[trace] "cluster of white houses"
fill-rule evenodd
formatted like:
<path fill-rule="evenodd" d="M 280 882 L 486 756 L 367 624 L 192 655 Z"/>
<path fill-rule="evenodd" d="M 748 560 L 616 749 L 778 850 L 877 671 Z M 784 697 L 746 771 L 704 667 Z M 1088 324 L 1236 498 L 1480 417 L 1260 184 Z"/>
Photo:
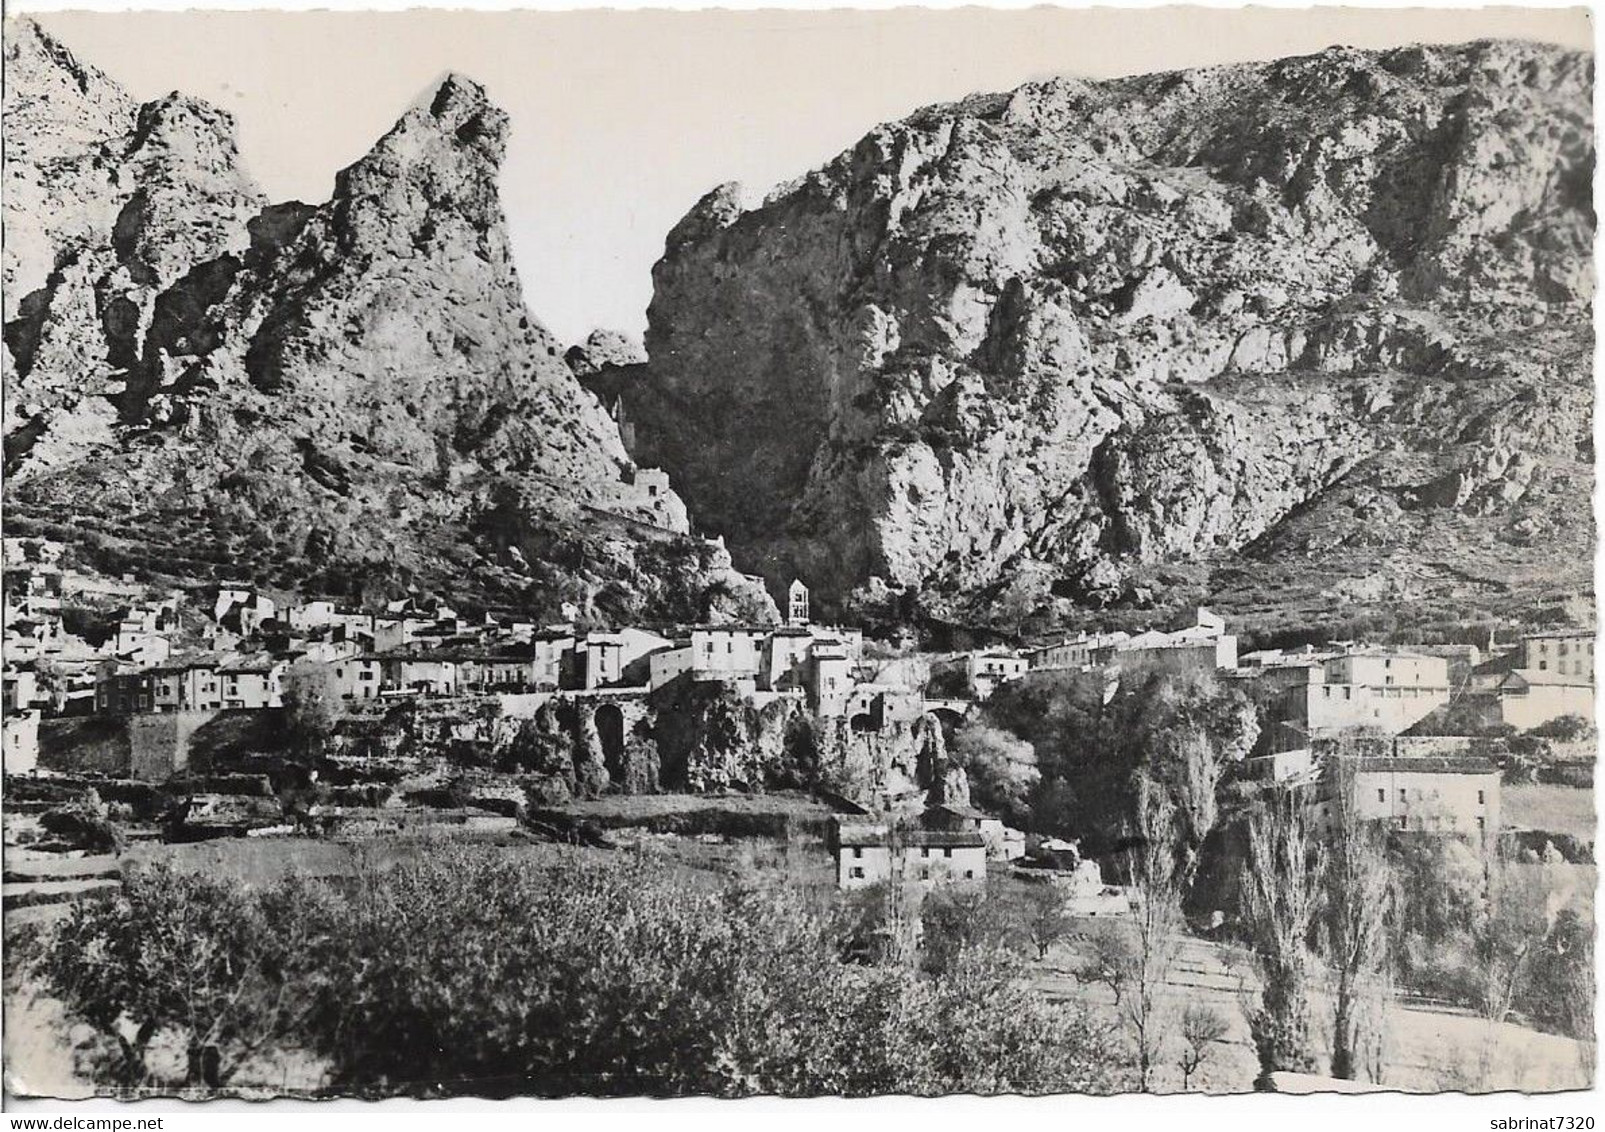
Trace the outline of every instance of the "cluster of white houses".
<path fill-rule="evenodd" d="M 793 583 L 785 625 L 702 624 L 667 634 L 641 629 L 576 631 L 572 625 L 541 627 L 529 622 L 470 621 L 443 604 L 425 608 L 410 600 L 394 602 L 382 615 L 342 608 L 323 600 L 276 611 L 270 599 L 242 588 L 221 589 L 210 617 L 250 647 L 177 656 L 164 649 L 157 655 L 103 657 L 96 666 L 95 709 L 110 714 L 279 707 L 292 669 L 316 674 L 333 698 L 355 701 L 414 695 L 438 696 L 625 688 L 653 691 L 676 680 L 719 681 L 750 693 L 783 692 L 802 694 L 820 715 L 839 716 L 866 702 L 866 693 L 902 690 L 867 686 L 856 678 L 863 640 L 858 630 L 814 625 L 809 618 L 807 588 Z"/>
<path fill-rule="evenodd" d="M 703 624 L 661 633 L 641 628 L 577 631 L 572 624 L 542 626 L 527 621 L 465 618 L 447 605 L 402 599 L 375 613 L 320 600 L 279 608 L 273 599 L 244 585 L 223 584 L 199 609 L 203 638 L 216 648 L 178 654 L 170 643 L 179 623 L 180 595 L 130 606 L 105 641 L 93 648 L 62 632 L 49 604 L 34 599 L 49 584 L 17 586 L 19 610 L 8 607 L 8 633 L 26 628 L 32 648 L 7 642 L 6 697 L 7 715 L 35 710 L 50 714 L 129 714 L 281 707 L 288 681 L 311 674 L 337 700 L 360 701 L 391 697 L 634 689 L 650 692 L 676 681 L 727 683 L 752 696 L 780 694 L 804 697 L 816 712 L 827 717 L 873 713 L 881 720 L 923 714 L 922 691 L 863 680 L 861 631 L 813 623 L 807 588 L 797 581 L 789 589 L 785 624 Z M 34 669 L 48 660 L 58 690 L 70 673 L 73 703 L 48 699 Z"/>
<path fill-rule="evenodd" d="M 1513 648 L 1488 657 L 1473 645 L 1374 647 L 1350 644 L 1238 654 L 1236 641 L 1217 616 L 1200 608 L 1194 624 L 1173 632 L 1084 633 L 1029 651 L 981 650 L 947 660 L 941 668 L 962 676 L 976 699 L 987 699 L 1001 684 L 1051 673 L 1138 668 L 1178 671 L 1216 670 L 1223 678 L 1255 683 L 1256 698 L 1267 705 L 1266 753 L 1251 760 L 1250 772 L 1301 791 L 1318 825 L 1332 825 L 1345 805 L 1359 820 L 1381 822 L 1401 831 L 1487 836 L 1499 829 L 1500 770 L 1490 759 L 1469 754 L 1467 740 L 1403 737 L 1430 716 L 1455 705 L 1463 722 L 1478 729 L 1504 724 L 1523 731 L 1567 715 L 1594 721 L 1593 634 L 1582 629 L 1525 634 Z M 1355 734 L 1374 739 L 1365 753 L 1337 753 L 1334 743 Z M 1327 759 L 1342 758 L 1343 774 L 1328 774 Z"/>
<path fill-rule="evenodd" d="M 782 625 L 696 625 L 660 632 L 642 628 L 585 631 L 515 619 L 466 618 L 444 603 L 401 599 L 376 612 L 318 599 L 285 606 L 245 584 L 221 584 L 197 607 L 175 593 L 152 600 L 135 584 L 93 580 L 98 599 L 128 599 L 119 616 L 93 647 L 62 625 L 63 574 L 49 569 L 6 570 L 4 697 L 8 769 L 21 769 L 41 715 L 209 712 L 281 706 L 289 683 L 310 674 L 337 700 L 364 701 L 411 696 L 617 691 L 648 694 L 675 682 L 717 681 L 757 700 L 779 696 L 803 698 L 815 712 L 873 730 L 944 707 L 959 713 L 1012 681 L 1050 679 L 1065 672 L 1122 670 L 1207 671 L 1255 684 L 1256 700 L 1268 705 L 1268 730 L 1255 772 L 1289 784 L 1312 780 L 1323 742 L 1346 733 L 1396 738 L 1452 704 L 1479 727 L 1505 723 L 1522 731 L 1569 714 L 1593 722 L 1593 635 L 1581 630 L 1535 632 L 1491 657 L 1470 646 L 1371 647 L 1347 645 L 1240 653 L 1222 618 L 1200 608 L 1192 624 L 1172 631 L 1084 633 L 1029 649 L 982 649 L 932 658 L 929 671 L 956 699 L 933 701 L 912 675 L 879 683 L 864 664 L 860 631 L 812 622 L 806 585 L 791 583 Z M 1430 758 L 1402 758 L 1403 747 L 1354 763 L 1353 804 L 1361 815 L 1406 829 L 1491 830 L 1498 826 L 1497 769 L 1454 750 L 1432 750 Z M 970 834 L 984 834 L 980 817 L 953 822 L 913 831 L 895 848 L 886 829 L 845 831 L 842 884 L 884 879 L 914 849 L 917 870 L 972 872 Z M 172 647 L 181 623 L 208 648 L 183 654 Z M 1334 800 L 1315 803 L 1324 814 Z"/>

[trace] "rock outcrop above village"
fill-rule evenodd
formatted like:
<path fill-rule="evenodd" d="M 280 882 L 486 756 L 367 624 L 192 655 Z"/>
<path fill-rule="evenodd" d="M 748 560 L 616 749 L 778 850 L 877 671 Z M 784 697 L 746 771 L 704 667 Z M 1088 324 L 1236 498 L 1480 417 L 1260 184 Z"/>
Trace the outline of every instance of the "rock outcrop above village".
<path fill-rule="evenodd" d="M 689 537 L 685 510 L 661 476 L 647 489 L 622 444 L 617 424 L 575 380 L 555 339 L 527 312 L 508 245 L 497 181 L 510 123 L 475 82 L 451 75 L 409 111 L 365 156 L 339 174 L 328 202 L 269 204 L 240 164 L 229 114 L 178 93 L 143 106 L 29 21 L 7 29 L 5 286 L 7 508 L 13 530 L 60 538 L 102 568 L 195 580 L 238 575 L 266 585 L 343 594 L 449 588 L 458 600 L 573 608 L 605 622 L 641 614 L 698 619 L 707 589 L 753 588 L 748 605 L 773 605 L 712 547 Z"/>
<path fill-rule="evenodd" d="M 711 191 L 668 236 L 650 311 L 649 362 L 617 383 L 635 427 L 635 457 L 667 469 L 699 522 L 727 533 L 737 567 L 805 578 L 828 606 L 1017 627 L 1073 619 L 1087 607 L 1149 607 L 1198 598 L 1251 617 L 1270 608 L 1317 610 L 1550 595 L 1586 590 L 1591 553 L 1592 58 L 1541 45 L 1484 42 L 1372 52 L 1336 48 L 1305 58 L 1099 82 L 1059 79 L 927 109 L 874 130 L 840 157 L 744 210 L 734 185 Z"/>

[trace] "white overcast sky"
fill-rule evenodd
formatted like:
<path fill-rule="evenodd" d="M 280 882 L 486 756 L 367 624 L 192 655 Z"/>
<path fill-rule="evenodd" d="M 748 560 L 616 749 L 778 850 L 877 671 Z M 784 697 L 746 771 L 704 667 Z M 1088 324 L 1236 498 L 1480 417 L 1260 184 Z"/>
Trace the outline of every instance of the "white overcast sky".
<path fill-rule="evenodd" d="M 40 23 L 143 100 L 177 89 L 212 101 L 236 115 L 244 161 L 272 199 L 326 200 L 336 171 L 357 158 L 448 69 L 477 78 L 512 116 L 513 130 L 502 183 L 513 243 L 531 312 L 567 342 L 600 325 L 639 333 L 651 292 L 650 272 L 668 230 L 703 193 L 723 181 L 741 181 L 754 197 L 834 156 L 874 125 L 927 104 L 1059 73 L 1098 77 L 1311 52 L 1337 42 L 1362 47 L 1511 35 L 1589 49 L 1593 37 L 1585 9 L 1129 9 L 905 10 L 882 11 L 544 12 L 171 12 L 41 13 Z"/>

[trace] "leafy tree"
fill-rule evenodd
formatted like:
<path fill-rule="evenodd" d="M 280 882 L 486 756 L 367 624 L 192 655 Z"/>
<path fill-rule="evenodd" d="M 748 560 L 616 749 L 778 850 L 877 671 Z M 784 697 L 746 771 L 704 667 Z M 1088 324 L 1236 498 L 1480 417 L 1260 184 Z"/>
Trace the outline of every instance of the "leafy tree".
<path fill-rule="evenodd" d="M 1592 924 L 1576 909 L 1568 907 L 1559 911 L 1543 943 L 1530 962 L 1526 998 L 1527 1011 L 1536 1023 L 1584 1042 L 1591 1042 L 1594 1037 L 1595 972 L 1594 959 L 1595 938 Z"/>
<path fill-rule="evenodd" d="M 160 866 L 130 870 L 117 897 L 101 901 L 80 901 L 44 943 L 36 962 L 46 988 L 65 1003 L 73 1017 L 91 1026 L 99 1037 L 98 1069 L 114 1083 L 137 1086 L 162 1083 L 150 1057 L 158 1039 L 174 1042 L 185 1055 L 179 1084 L 224 1086 L 257 1055 L 296 1041 L 318 1000 L 309 965 L 317 962 L 317 943 L 332 912 L 328 895 L 293 880 L 283 882 L 273 898 L 258 900 L 239 886 L 208 876 Z"/>
<path fill-rule="evenodd" d="M 972 800 L 983 809 L 999 814 L 1012 821 L 1019 821 L 1028 814 L 1028 797 L 1041 778 L 1033 746 L 1021 739 L 978 718 L 955 731 L 949 751 L 951 761 L 965 770 L 970 784 Z"/>
<path fill-rule="evenodd" d="M 940 974 L 924 974 L 905 961 L 870 965 L 844 962 L 844 921 L 795 890 L 758 886 L 692 887 L 652 862 L 576 863 L 557 875 L 510 854 L 446 844 L 425 858 L 380 868 L 369 864 L 339 886 L 290 879 L 263 889 L 173 871 L 135 873 L 124 895 L 102 905 L 83 904 L 40 944 L 35 961 L 72 1016 L 95 1027 L 109 1051 L 101 1071 L 121 1083 L 222 1085 L 247 1081 L 263 1058 L 299 1049 L 323 1058 L 335 1083 L 368 1094 L 715 1095 L 984 1091 L 1106 1091 L 1113 1085 L 1105 1030 L 1081 1011 L 1046 1002 L 1021 981 L 1015 958 L 984 940 L 957 950 Z M 151 1050 L 173 1039 L 186 1053 L 185 1066 L 168 1079 Z"/>
<path fill-rule="evenodd" d="M 281 721 L 287 749 L 304 759 L 314 760 L 322 756 L 334 731 L 340 712 L 327 665 L 301 662 L 291 666 L 286 672 L 283 683 Z"/>
<path fill-rule="evenodd" d="M 1563 742 L 1580 742 L 1593 739 L 1596 734 L 1594 726 L 1587 719 L 1575 714 L 1566 714 L 1544 722 L 1528 730 L 1527 735 L 1553 739 Z"/>
<path fill-rule="evenodd" d="M 1134 667 L 1131 671 L 1066 674 L 1058 679 L 1004 684 L 988 702 L 980 722 L 1022 737 L 1034 747 L 1041 782 L 1031 794 L 1031 826 L 1044 832 L 1071 833 L 1113 845 L 1135 820 L 1141 778 L 1162 787 L 1176 818 L 1171 846 L 1176 858 L 1175 876 L 1184 889 L 1192 883 L 1205 839 L 1218 820 L 1217 792 L 1226 765 L 1246 757 L 1260 734 L 1256 711 L 1243 692 L 1208 673 L 1180 673 Z"/>
<path fill-rule="evenodd" d="M 934 973 L 945 973 L 953 968 L 959 956 L 966 951 L 983 947 L 998 950 L 1013 950 L 1025 942 L 1011 901 L 1005 894 L 1004 885 L 994 879 L 984 889 L 977 886 L 952 884 L 937 886 L 925 897 L 921 913 L 921 957 L 924 968 Z"/>

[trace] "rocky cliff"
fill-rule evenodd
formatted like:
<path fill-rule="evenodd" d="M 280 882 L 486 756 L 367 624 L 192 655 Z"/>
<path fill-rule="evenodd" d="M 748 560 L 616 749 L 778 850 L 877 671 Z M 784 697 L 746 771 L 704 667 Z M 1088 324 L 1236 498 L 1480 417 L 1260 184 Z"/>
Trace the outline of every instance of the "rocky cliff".
<path fill-rule="evenodd" d="M 1075 619 L 1085 608 L 1159 606 L 1210 597 L 1246 619 L 1274 611 L 1314 619 L 1362 605 L 1430 609 L 1588 591 L 1591 556 L 1592 58 L 1526 43 L 1483 42 L 1372 53 L 1337 48 L 1306 58 L 1093 83 L 1064 78 L 932 108 L 872 131 L 849 151 L 744 212 L 733 185 L 710 192 L 670 234 L 655 276 L 645 365 L 618 382 L 637 430 L 637 458 L 669 469 L 694 516 L 727 534 L 739 567 L 805 578 L 827 605 L 1028 629 Z"/>
<path fill-rule="evenodd" d="M 722 597 L 742 579 L 688 531 L 683 507 L 671 491 L 640 487 L 614 422 L 576 382 L 555 341 L 525 310 L 496 185 L 510 123 L 475 82 L 452 75 L 398 121 L 366 156 L 339 174 L 329 202 L 268 204 L 239 163 L 229 114 L 178 94 L 142 106 L 28 21 L 7 27 L 5 332 L 7 507 L 14 530 L 58 537 L 101 566 L 187 580 L 246 575 L 265 585 L 361 595 L 419 585 L 474 600 L 549 608 L 570 600 L 603 621 L 643 615 L 695 618 L 710 582 Z"/>

